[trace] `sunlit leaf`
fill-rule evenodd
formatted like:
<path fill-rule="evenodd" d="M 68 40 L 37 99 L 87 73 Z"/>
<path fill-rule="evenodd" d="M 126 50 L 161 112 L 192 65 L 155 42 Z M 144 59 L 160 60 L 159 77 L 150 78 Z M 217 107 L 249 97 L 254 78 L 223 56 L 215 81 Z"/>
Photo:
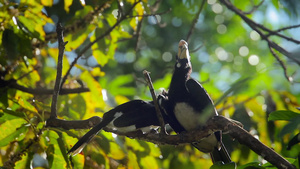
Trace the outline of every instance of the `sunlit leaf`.
<path fill-rule="evenodd" d="M 140 165 L 144 167 L 142 168 L 149 169 L 157 169 L 159 168 L 158 164 L 156 160 L 153 156 L 147 156 L 143 158 L 142 158 L 140 163 L 142 164 Z"/>
<path fill-rule="evenodd" d="M 68 1 L 64 1 L 64 8 L 67 13 L 68 13 L 70 9 L 68 8 L 72 5 L 73 1 L 74 0 L 66 0 Z"/>
<path fill-rule="evenodd" d="M 2 147 L 8 144 L 9 144 L 9 142 L 16 140 L 21 134 L 25 134 L 27 130 L 27 127 L 23 126 L 21 126 L 27 122 L 23 119 L 18 118 L 20 119 L 16 119 L 10 120 L 5 122 L 0 125 L 0 128 L 2 132 L 0 134 L 0 147 Z"/>
<path fill-rule="evenodd" d="M 59 146 L 59 138 L 60 137 L 56 132 L 52 131 L 48 131 L 44 134 L 48 136 L 50 142 L 50 146 L 48 150 L 48 154 L 50 154 L 50 156 L 48 160 L 53 162 L 49 162 L 50 168 L 62 168 L 60 167 L 66 168 L 66 164 L 67 165 L 62 152 L 61 150 L 61 146 Z M 66 153 L 65 151 L 64 153 Z"/>
<path fill-rule="evenodd" d="M 118 105 L 125 103 L 131 100 L 128 99 L 128 98 L 121 95 L 117 95 L 116 97 L 115 95 L 115 100 Z"/>
<path fill-rule="evenodd" d="M 137 158 L 135 153 L 131 151 L 129 151 L 128 154 L 128 163 L 127 164 L 128 168 L 132 168 L 139 169 L 140 168 L 138 163 L 137 162 Z"/>
<path fill-rule="evenodd" d="M 42 5 L 47 6 L 52 6 L 53 5 L 53 1 L 51 0 L 41 0 Z"/>
<path fill-rule="evenodd" d="M 23 155 L 21 159 L 22 160 L 17 161 L 14 168 L 17 169 L 26 169 L 26 167 L 30 167 L 28 165 L 28 161 L 30 161 L 33 159 L 29 158 L 29 155 L 27 153 Z"/>
<path fill-rule="evenodd" d="M 134 31 L 136 31 L 138 22 L 137 17 L 136 19 L 135 17 L 131 19 L 129 23 L 131 27 L 132 27 Z"/>
<path fill-rule="evenodd" d="M 84 42 L 88 37 L 89 33 L 93 31 L 95 29 L 95 25 L 91 24 L 86 27 L 82 29 L 79 29 L 76 33 L 72 34 L 68 34 L 65 38 L 64 40 L 69 42 L 68 43 L 65 47 L 66 47 L 66 51 L 71 51 L 78 48 L 80 45 L 84 44 Z"/>
<path fill-rule="evenodd" d="M 124 158 L 125 157 L 125 153 L 123 152 L 119 146 L 120 145 L 118 145 L 114 142 L 110 142 L 110 155 L 113 159 L 120 160 Z"/>

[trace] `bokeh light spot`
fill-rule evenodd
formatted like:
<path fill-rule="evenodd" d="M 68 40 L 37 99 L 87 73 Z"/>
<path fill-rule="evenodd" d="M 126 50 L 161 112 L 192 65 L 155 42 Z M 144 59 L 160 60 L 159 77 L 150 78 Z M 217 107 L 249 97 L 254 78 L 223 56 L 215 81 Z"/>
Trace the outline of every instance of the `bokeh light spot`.
<path fill-rule="evenodd" d="M 251 31 L 250 34 L 250 38 L 255 41 L 260 39 L 260 35 L 255 31 Z"/>
<path fill-rule="evenodd" d="M 177 17 L 173 17 L 172 21 L 172 25 L 176 27 L 180 27 L 182 24 L 182 20 L 181 19 Z"/>
<path fill-rule="evenodd" d="M 227 32 L 227 28 L 224 24 L 220 24 L 219 26 L 218 24 L 217 31 L 219 34 L 225 34 Z"/>
<path fill-rule="evenodd" d="M 172 54 L 169 52 L 164 52 L 162 56 L 162 59 L 166 62 L 170 62 L 172 59 Z"/>
<path fill-rule="evenodd" d="M 213 13 L 214 12 L 218 14 L 222 12 L 223 11 L 223 7 L 218 3 L 214 3 L 212 6 Z"/>
<path fill-rule="evenodd" d="M 220 24 L 222 24 L 223 23 L 225 18 L 224 17 L 223 15 L 216 15 L 214 19 L 215 23 Z"/>
<path fill-rule="evenodd" d="M 207 3 L 211 5 L 215 4 L 216 2 L 216 0 L 207 0 Z"/>
<path fill-rule="evenodd" d="M 215 52 L 219 60 L 224 61 L 228 59 L 228 54 L 223 48 L 219 47 L 217 48 L 216 48 Z"/>
<path fill-rule="evenodd" d="M 244 46 L 243 46 L 239 48 L 239 54 L 242 56 L 247 56 L 249 54 L 249 50 L 248 47 Z"/>
<path fill-rule="evenodd" d="M 258 64 L 259 62 L 259 57 L 256 55 L 251 55 L 248 59 L 249 64 L 254 66 Z"/>

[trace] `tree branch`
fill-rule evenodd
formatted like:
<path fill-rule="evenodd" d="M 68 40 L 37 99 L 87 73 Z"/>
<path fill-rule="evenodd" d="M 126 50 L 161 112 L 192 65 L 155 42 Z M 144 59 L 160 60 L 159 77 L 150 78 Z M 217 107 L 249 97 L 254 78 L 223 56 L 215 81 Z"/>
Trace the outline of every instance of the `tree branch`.
<path fill-rule="evenodd" d="M 85 120 L 73 120 L 71 121 L 59 119 L 55 118 L 55 119 L 48 120 L 46 125 L 48 126 L 46 127 L 51 127 L 58 128 L 56 127 L 62 128 L 66 130 L 75 129 L 88 129 L 92 127 L 93 127 L 100 122 L 101 122 L 101 118 L 97 116 L 94 116 L 90 118 Z"/>
<path fill-rule="evenodd" d="M 161 132 L 160 133 L 164 135 L 166 134 L 165 125 L 163 117 L 158 104 L 157 101 L 157 97 L 155 93 L 151 79 L 151 78 L 148 71 L 144 70 L 143 73 L 145 77 L 147 83 L 149 87 L 150 92 L 155 106 L 157 116 L 160 124 L 161 130 Z"/>
<path fill-rule="evenodd" d="M 57 26 L 56 30 L 58 38 L 58 45 L 59 51 L 57 67 L 57 72 L 55 84 L 53 94 L 51 105 L 51 112 L 50 119 L 58 118 L 57 117 L 57 101 L 59 93 L 61 86 L 62 67 L 62 63 L 65 47 L 65 46 L 67 43 L 68 42 L 64 42 L 63 37 L 63 28 L 61 24 L 59 23 Z"/>
<path fill-rule="evenodd" d="M 186 41 L 189 42 L 189 40 L 193 32 L 198 19 L 203 8 L 205 4 L 206 0 L 202 0 L 201 4 L 198 11 L 195 16 L 195 18 L 194 18 L 190 29 L 187 35 Z"/>
<path fill-rule="evenodd" d="M 208 120 L 207 124 L 203 127 L 199 129 L 188 132 L 183 132 L 177 135 L 163 135 L 155 133 L 151 133 L 144 134 L 139 131 L 129 133 L 125 133 L 114 130 L 107 128 L 103 129 L 108 132 L 112 132 L 116 134 L 125 136 L 136 139 L 139 139 L 155 143 L 156 144 L 167 144 L 176 145 L 190 143 L 195 142 L 204 138 L 205 138 L 215 131 L 219 131 L 221 130 L 228 134 L 235 139 L 239 141 L 239 143 L 243 144 L 247 146 L 266 160 L 278 168 L 283 169 L 296 169 L 296 167 L 291 164 L 285 159 L 273 150 L 262 143 L 254 137 L 248 132 L 242 128 L 237 124 L 226 118 L 222 116 L 215 116 Z"/>
<path fill-rule="evenodd" d="M 52 95 L 54 91 L 53 89 L 39 88 L 30 88 L 20 85 L 14 80 L 9 80 L 6 86 L 10 88 L 16 89 L 21 91 L 35 95 Z M 78 93 L 88 92 L 91 91 L 87 88 L 83 88 L 82 87 L 78 88 L 68 89 L 69 88 L 61 89 L 59 91 L 59 95 L 73 94 Z M 0 80 L 1 83 L 5 81 Z"/>
<path fill-rule="evenodd" d="M 276 31 L 271 30 L 267 28 L 262 25 L 255 22 L 249 18 L 245 16 L 244 12 L 234 6 L 230 1 L 231 0 L 220 0 L 220 2 L 226 6 L 229 9 L 235 13 L 239 16 L 254 30 L 261 36 L 261 38 L 267 42 L 270 49 L 272 48 L 276 50 L 284 55 L 288 58 L 292 60 L 299 65 L 300 65 L 300 61 L 290 56 L 290 53 L 274 42 L 269 39 L 270 34 L 271 35 L 274 35 L 285 39 L 289 41 L 291 41 L 299 45 L 300 41 L 294 39 L 283 35 L 278 33 L 281 32 L 279 31 L 285 30 L 288 28 L 292 29 L 293 28 L 298 27 L 298 25 L 293 26 L 280 29 Z M 274 56 L 274 52 L 272 49 L 271 51 L 273 55 L 279 62 L 283 67 L 284 71 L 284 75 L 290 83 L 292 79 L 287 75 L 286 67 L 285 67 L 283 62 L 280 62 L 280 60 L 275 53 L 275 55 Z M 267 34 L 264 33 L 267 32 Z"/>

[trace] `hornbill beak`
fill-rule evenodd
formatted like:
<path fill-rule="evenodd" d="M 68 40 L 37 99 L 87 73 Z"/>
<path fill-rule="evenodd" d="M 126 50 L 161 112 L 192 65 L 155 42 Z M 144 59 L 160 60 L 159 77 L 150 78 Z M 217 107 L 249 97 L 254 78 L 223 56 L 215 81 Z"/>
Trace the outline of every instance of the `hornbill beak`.
<path fill-rule="evenodd" d="M 188 47 L 188 43 L 186 41 L 182 40 L 179 42 L 178 49 L 178 59 L 186 59 L 190 60 L 189 52 Z"/>

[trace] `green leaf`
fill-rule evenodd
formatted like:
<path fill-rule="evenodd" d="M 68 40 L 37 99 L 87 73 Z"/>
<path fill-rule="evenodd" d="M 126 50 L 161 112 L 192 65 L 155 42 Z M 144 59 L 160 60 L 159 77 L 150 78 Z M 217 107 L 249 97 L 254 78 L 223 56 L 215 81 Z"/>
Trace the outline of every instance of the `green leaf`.
<path fill-rule="evenodd" d="M 23 126 L 19 127 L 19 124 L 23 125 L 22 124 L 27 121 L 20 119 L 15 119 L 6 122 L 0 126 L 1 131 L 2 131 L 0 135 L 0 147 L 2 147 L 7 145 L 11 142 L 17 140 L 17 141 L 21 140 L 25 137 L 28 130 L 28 128 L 27 126 Z"/>
<path fill-rule="evenodd" d="M 220 163 L 216 162 L 218 163 L 216 163 L 209 168 L 212 169 L 236 169 L 236 163 L 232 162 L 226 164 Z"/>
<path fill-rule="evenodd" d="M 284 120 L 289 121 L 295 118 L 300 116 L 300 114 L 289 110 L 281 110 L 273 112 L 269 115 L 268 120 L 271 121 L 280 120 Z"/>
<path fill-rule="evenodd" d="M 215 105 L 217 105 L 230 94 L 233 93 L 237 93 L 238 91 L 238 90 L 242 89 L 243 86 L 244 88 L 245 83 L 249 81 L 250 80 L 252 79 L 249 77 L 245 78 L 242 78 L 237 81 L 231 85 L 231 87 L 216 101 Z"/>
<path fill-rule="evenodd" d="M 280 138 L 284 136 L 285 134 L 289 134 L 295 131 L 296 130 L 298 131 L 300 128 L 300 116 L 298 116 L 296 117 L 291 120 L 290 121 L 289 123 L 285 125 L 279 134 L 279 136 Z"/>
<path fill-rule="evenodd" d="M 23 112 L 18 112 L 7 109 L 3 109 L 3 112 L 10 115 L 15 116 L 17 118 L 25 118 L 25 113 Z"/>
<path fill-rule="evenodd" d="M 3 89 L 0 89 L 1 94 L 0 97 L 0 107 L 8 107 L 8 96 L 6 95 L 8 95 L 7 91 L 9 91 L 5 88 L 1 88 Z"/>
<path fill-rule="evenodd" d="M 264 167 L 262 167 L 260 163 L 256 162 L 252 162 L 244 165 L 239 166 L 238 169 L 264 169 Z"/>
<path fill-rule="evenodd" d="M 19 45 L 19 40 L 20 40 L 18 36 L 13 30 L 9 29 L 5 29 L 2 35 L 2 44 L 6 53 L 8 59 L 10 60 L 14 60 L 18 59 L 19 55 L 19 51 L 20 52 L 18 47 Z"/>
<path fill-rule="evenodd" d="M 111 81 L 108 87 L 109 90 L 112 95 L 123 95 L 130 96 L 135 94 L 135 88 L 132 87 L 127 87 L 124 85 L 128 85 L 129 86 L 132 81 L 133 83 L 133 79 L 134 81 L 133 75 L 129 74 L 127 75 L 120 75 L 116 77 L 113 81 Z"/>

